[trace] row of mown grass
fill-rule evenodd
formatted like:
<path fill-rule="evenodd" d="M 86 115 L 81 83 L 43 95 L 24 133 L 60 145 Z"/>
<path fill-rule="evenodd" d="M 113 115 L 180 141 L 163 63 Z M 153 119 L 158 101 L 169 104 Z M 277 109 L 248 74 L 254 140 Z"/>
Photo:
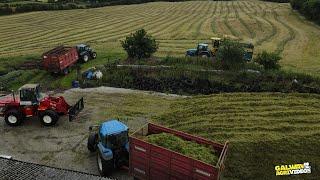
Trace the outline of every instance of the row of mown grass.
<path fill-rule="evenodd" d="M 155 55 L 164 57 L 168 55 L 183 56 L 186 50 L 193 47 L 200 42 L 209 42 L 209 37 L 236 34 L 238 38 L 247 41 L 252 41 L 256 46 L 255 53 L 264 48 L 271 52 L 278 49 L 287 54 L 297 54 L 297 56 L 284 56 L 283 64 L 292 69 L 313 73 L 318 73 L 318 64 L 316 60 L 319 56 L 316 50 L 320 47 L 313 41 L 319 40 L 319 32 L 314 25 L 308 23 L 301 25 L 300 20 L 291 10 L 289 4 L 280 4 L 257 1 L 239 1 L 229 2 L 195 1 L 193 2 L 158 2 L 136 5 L 108 7 L 92 9 L 48 12 L 35 12 L 10 16 L 0 16 L 0 24 L 6 24 L 0 27 L 0 42 L 0 57 L 14 58 L 20 55 L 32 55 L 39 54 L 60 44 L 71 45 L 83 42 L 88 43 L 95 47 L 104 48 L 105 52 L 112 48 L 116 48 L 121 52 L 119 41 L 132 32 L 143 27 L 159 41 L 159 52 Z M 289 34 L 295 32 L 295 37 Z M 305 60 L 301 64 L 301 57 Z"/>

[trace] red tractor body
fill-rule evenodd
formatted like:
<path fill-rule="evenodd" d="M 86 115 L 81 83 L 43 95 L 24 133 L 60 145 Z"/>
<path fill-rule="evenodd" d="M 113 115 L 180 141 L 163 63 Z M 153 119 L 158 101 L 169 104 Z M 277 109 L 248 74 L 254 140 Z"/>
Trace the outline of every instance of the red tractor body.
<path fill-rule="evenodd" d="M 39 116 L 42 123 L 47 126 L 55 124 L 61 115 L 65 115 L 69 114 L 69 120 L 71 121 L 76 114 L 84 108 L 83 99 L 82 97 L 74 106 L 70 106 L 65 100 L 62 96 L 57 97 L 53 97 L 49 96 L 43 97 L 39 94 L 39 85 L 35 84 L 33 85 L 29 84 L 24 86 L 19 89 L 20 92 L 17 98 L 14 93 L 6 96 L 0 97 L 0 115 L 4 116 L 7 124 L 12 125 L 19 125 L 24 118 L 27 117 Z"/>

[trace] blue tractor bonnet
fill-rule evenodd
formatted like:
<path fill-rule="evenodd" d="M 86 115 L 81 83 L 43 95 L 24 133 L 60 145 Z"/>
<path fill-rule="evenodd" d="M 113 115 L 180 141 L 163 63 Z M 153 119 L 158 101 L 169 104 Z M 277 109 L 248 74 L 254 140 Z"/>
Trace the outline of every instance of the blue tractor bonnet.
<path fill-rule="evenodd" d="M 128 127 L 124 124 L 121 122 L 117 120 L 111 120 L 107 121 L 101 124 L 99 134 L 100 132 L 100 135 L 104 136 L 108 136 L 113 134 L 117 134 L 125 131 L 128 131 Z"/>

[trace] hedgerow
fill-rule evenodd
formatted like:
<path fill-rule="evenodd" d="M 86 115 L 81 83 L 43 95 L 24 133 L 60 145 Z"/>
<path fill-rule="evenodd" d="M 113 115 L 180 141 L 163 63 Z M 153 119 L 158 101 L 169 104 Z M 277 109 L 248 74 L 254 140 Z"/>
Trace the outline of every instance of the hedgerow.
<path fill-rule="evenodd" d="M 298 11 L 309 19 L 314 21 L 318 23 L 320 23 L 320 0 L 291 0 L 290 2 L 293 9 L 299 10 Z"/>

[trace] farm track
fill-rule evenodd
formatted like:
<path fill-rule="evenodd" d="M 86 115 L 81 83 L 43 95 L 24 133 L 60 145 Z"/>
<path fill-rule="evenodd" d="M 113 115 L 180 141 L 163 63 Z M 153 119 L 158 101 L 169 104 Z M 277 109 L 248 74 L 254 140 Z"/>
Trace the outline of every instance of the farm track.
<path fill-rule="evenodd" d="M 307 32 L 297 25 L 302 23 L 310 29 L 314 31 L 320 30 L 320 27 L 312 23 L 307 22 L 299 15 L 291 10 L 289 4 L 279 4 L 257 1 L 189 1 L 187 2 L 158 2 L 135 5 L 118 6 L 93 9 L 62 11 L 34 12 L 9 16 L 0 16 L 0 23 L 7 26 L 0 26 L 0 57 L 6 57 L 22 55 L 33 55 L 38 54 L 59 44 L 66 44 L 71 45 L 83 42 L 89 43 L 93 46 L 104 47 L 112 47 L 121 52 L 119 41 L 132 32 L 140 28 L 144 28 L 160 42 L 160 49 L 159 53 L 161 56 L 172 55 L 182 56 L 186 48 L 193 47 L 199 42 L 209 42 L 209 38 L 212 36 L 230 35 L 246 41 L 252 41 L 256 46 L 256 52 L 266 48 L 269 51 L 275 51 L 280 53 L 294 51 L 295 44 L 300 39 L 305 41 L 304 46 L 314 46 L 315 36 L 315 32 Z M 293 64 L 300 59 L 285 59 L 286 64 Z M 301 57 L 310 57 L 315 60 L 317 53 L 309 55 L 307 54 L 302 54 Z M 320 61 L 313 66 L 320 68 Z M 290 22 L 285 21 L 290 18 Z M 301 53 L 307 53 L 302 50 Z M 317 37 L 319 42 L 320 37 Z"/>

